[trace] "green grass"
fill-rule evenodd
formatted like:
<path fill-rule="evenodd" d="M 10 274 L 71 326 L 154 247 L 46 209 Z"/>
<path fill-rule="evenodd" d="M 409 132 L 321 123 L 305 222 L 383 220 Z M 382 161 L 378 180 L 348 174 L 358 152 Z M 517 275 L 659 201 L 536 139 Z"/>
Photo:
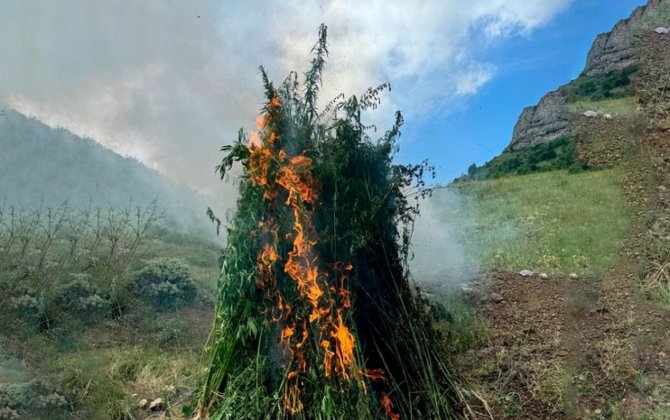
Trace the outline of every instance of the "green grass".
<path fill-rule="evenodd" d="M 618 248 L 632 219 L 622 189 L 622 172 L 616 169 L 569 174 L 566 170 L 481 181 L 473 181 L 459 184 L 459 190 L 463 198 L 463 206 L 450 222 L 461 225 L 467 254 L 474 258 L 473 264 L 482 263 L 486 269 L 520 270 L 525 268 L 541 272 L 566 275 L 573 272 L 585 275 L 598 275 L 616 261 Z"/>
<path fill-rule="evenodd" d="M 623 118 L 632 117 L 638 114 L 638 106 L 635 97 L 627 97 L 623 98 L 609 99 L 599 101 L 579 100 L 567 104 L 567 109 L 572 112 L 581 113 L 590 110 L 598 112 L 600 114 L 610 114 L 614 117 Z"/>
<path fill-rule="evenodd" d="M 220 272 L 218 261 L 221 252 L 219 246 L 200 236 L 162 228 L 150 236 L 129 264 L 128 272 L 116 279 L 105 266 L 90 270 L 87 279 L 102 291 L 104 297 L 117 281 L 121 291 L 114 295 L 119 305 L 120 313 L 107 311 L 95 318 L 79 310 L 71 314 L 65 312 L 57 304 L 60 288 L 36 289 L 49 320 L 48 329 L 32 318 L 27 318 L 9 307 L 16 277 L 11 268 L 0 267 L 0 302 L 5 309 L 0 310 L 0 419 L 12 410 L 27 418 L 144 418 L 149 413 L 138 406 L 140 399 L 152 400 L 161 396 L 166 404 L 164 408 L 172 416 L 179 412 L 194 389 L 202 368 L 201 355 L 212 321 L 217 280 Z M 132 288 L 124 288 L 133 278 L 134 273 L 154 257 L 179 257 L 191 267 L 198 292 L 196 301 L 173 311 L 159 310 L 146 302 L 144 295 L 136 295 Z M 47 398 L 52 389 L 34 391 L 34 380 L 40 380 L 52 387 L 57 396 L 67 402 L 65 407 L 57 407 L 60 411 L 47 417 L 40 412 L 32 413 L 30 401 Z M 3 399 L 3 384 L 22 391 L 19 398 Z M 69 274 L 65 268 L 52 276 L 57 281 L 65 281 Z M 19 354 L 10 358 L 6 354 Z"/>

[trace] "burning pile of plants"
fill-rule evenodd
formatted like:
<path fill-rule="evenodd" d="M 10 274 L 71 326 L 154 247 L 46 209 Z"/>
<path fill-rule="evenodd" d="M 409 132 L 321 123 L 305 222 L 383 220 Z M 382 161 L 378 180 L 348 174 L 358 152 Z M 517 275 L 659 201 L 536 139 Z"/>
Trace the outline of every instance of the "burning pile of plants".
<path fill-rule="evenodd" d="M 440 337 L 433 327 L 427 304 L 412 285 L 407 265 L 412 222 L 418 213 L 418 197 L 430 194 L 423 177 L 432 172 L 425 162 L 414 166 L 395 165 L 392 161 L 403 120 L 398 112 L 394 124 L 378 141 L 371 140 L 361 119 L 362 112 L 378 106 L 380 93 L 391 87 L 383 85 L 348 99 L 340 96 L 318 112 L 317 98 L 327 54 L 326 29 L 323 25 L 303 83 L 294 72 L 278 87 L 271 82 L 261 67 L 267 102 L 257 120 L 257 130 L 249 135 L 241 130 L 236 143 L 222 148 L 226 155 L 217 169 L 222 178 L 236 161 L 243 167 L 237 211 L 230 224 L 220 283 L 215 322 L 208 348 L 212 363 L 202 385 L 195 414 L 202 418 L 441 418 L 458 417 L 463 410 L 462 397 L 443 357 Z"/>

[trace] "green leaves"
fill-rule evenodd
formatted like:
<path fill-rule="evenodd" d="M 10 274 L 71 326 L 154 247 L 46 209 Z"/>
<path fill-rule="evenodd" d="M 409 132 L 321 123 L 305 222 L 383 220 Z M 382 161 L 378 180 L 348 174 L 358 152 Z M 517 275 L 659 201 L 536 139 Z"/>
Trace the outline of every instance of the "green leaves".
<path fill-rule="evenodd" d="M 227 154 L 222 158 L 222 162 L 215 167 L 215 172 L 219 174 L 221 179 L 224 179 L 226 172 L 230 170 L 235 162 L 241 161 L 246 162 L 249 156 L 249 149 L 246 145 L 248 140 L 247 135 L 243 128 L 238 131 L 238 139 L 234 144 L 221 146 L 223 147 L 219 150 Z"/>

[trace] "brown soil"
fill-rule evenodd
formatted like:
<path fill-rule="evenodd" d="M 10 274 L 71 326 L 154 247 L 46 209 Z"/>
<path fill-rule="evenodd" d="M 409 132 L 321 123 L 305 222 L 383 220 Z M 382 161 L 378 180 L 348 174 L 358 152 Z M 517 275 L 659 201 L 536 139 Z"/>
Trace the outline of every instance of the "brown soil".
<path fill-rule="evenodd" d="M 670 343 L 670 312 L 640 299 L 628 278 L 613 273 L 602 283 L 593 279 L 556 278 L 552 279 L 526 278 L 514 273 L 496 273 L 496 280 L 488 289 L 506 299 L 500 303 L 486 302 L 479 305 L 477 312 L 490 322 L 492 336 L 486 345 L 465 354 L 458 363 L 476 383 L 481 384 L 483 397 L 489 401 L 495 418 L 607 418 L 617 407 L 620 414 L 632 410 L 638 413 L 650 408 L 646 403 L 647 397 L 639 388 L 640 374 L 663 379 L 670 369 L 669 347 Z"/>
<path fill-rule="evenodd" d="M 488 402 L 494 418 L 536 419 L 551 418 L 644 418 L 657 419 L 670 418 L 670 323 L 669 296 L 659 298 L 658 287 L 670 288 L 670 61 L 670 39 L 646 32 L 639 37 L 643 59 L 637 87 L 641 106 L 639 119 L 613 120 L 580 118 L 576 120 L 580 157 L 595 167 L 621 165 L 624 169 L 624 189 L 634 217 L 634 223 L 620 252 L 620 262 L 605 273 L 602 279 L 586 278 L 527 278 L 514 273 L 495 273 L 495 280 L 479 287 L 475 299 L 479 316 L 488 321 L 491 334 L 486 343 L 459 356 L 456 365 Z M 497 292 L 495 299 L 485 297 Z"/>

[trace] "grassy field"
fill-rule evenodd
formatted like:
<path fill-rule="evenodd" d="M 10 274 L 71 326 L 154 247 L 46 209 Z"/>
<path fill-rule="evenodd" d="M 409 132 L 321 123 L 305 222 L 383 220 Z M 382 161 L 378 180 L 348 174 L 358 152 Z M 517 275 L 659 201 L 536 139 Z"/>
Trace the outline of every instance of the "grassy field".
<path fill-rule="evenodd" d="M 445 223 L 460 226 L 459 235 L 467 256 L 472 259 L 472 264 L 479 264 L 485 269 L 497 269 L 515 271 L 522 269 L 529 269 L 554 275 L 565 275 L 573 272 L 582 275 L 598 276 L 616 260 L 618 248 L 631 221 L 631 216 L 623 195 L 621 171 L 616 169 L 569 174 L 566 170 L 482 181 L 466 182 L 459 185 L 460 207 L 457 212 L 444 213 Z M 433 198 L 439 200 L 443 192 L 438 190 Z"/>
<path fill-rule="evenodd" d="M 633 117 L 639 113 L 636 97 L 623 97 L 625 98 L 620 98 L 596 101 L 582 100 L 577 101 L 567 104 L 567 109 L 572 112 L 581 113 L 589 110 L 598 112 L 600 114 L 610 114 L 614 117 Z"/>
<path fill-rule="evenodd" d="M 7 244 L 12 237 L 18 238 L 0 266 L 0 419 L 29 418 L 84 418 L 88 419 L 143 418 L 156 414 L 149 411 L 148 403 L 161 397 L 160 409 L 173 417 L 179 415 L 182 405 L 189 401 L 203 367 L 201 354 L 211 327 L 219 268 L 220 246 L 202 235 L 157 225 L 151 226 L 138 242 L 135 252 L 130 253 L 134 232 L 123 223 L 109 224 L 108 228 L 99 230 L 80 221 L 80 213 L 64 208 L 62 228 L 49 236 L 36 218 L 17 216 L 15 225 L 5 223 L 0 230 L 0 243 Z M 94 248 L 96 237 L 118 231 L 118 251 L 112 254 L 108 239 L 104 239 Z M 17 245 L 20 238 L 26 238 L 26 251 Z M 43 245 L 51 236 L 55 245 L 48 248 Z"/>

